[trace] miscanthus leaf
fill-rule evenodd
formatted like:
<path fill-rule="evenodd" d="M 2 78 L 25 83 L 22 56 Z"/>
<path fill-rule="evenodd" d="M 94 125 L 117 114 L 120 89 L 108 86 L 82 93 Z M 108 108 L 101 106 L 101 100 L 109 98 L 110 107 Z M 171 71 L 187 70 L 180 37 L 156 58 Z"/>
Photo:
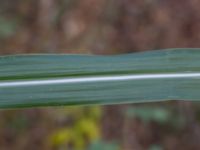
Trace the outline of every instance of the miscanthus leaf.
<path fill-rule="evenodd" d="M 25 107 L 42 106 L 65 105 L 96 104 L 108 104 L 129 103 L 174 100 L 200 100 L 200 49 L 169 49 L 163 50 L 109 56 L 81 55 L 22 55 L 0 56 L 0 108 L 8 108 Z"/>

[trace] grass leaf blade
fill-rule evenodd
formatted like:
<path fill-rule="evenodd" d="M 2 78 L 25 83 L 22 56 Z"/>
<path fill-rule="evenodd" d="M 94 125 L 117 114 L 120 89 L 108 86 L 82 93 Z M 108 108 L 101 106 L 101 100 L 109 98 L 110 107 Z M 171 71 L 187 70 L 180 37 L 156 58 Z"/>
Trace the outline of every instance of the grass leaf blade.
<path fill-rule="evenodd" d="M 29 55 L 7 56 L 0 56 L 0 108 L 8 108 L 25 107 L 42 106 L 65 105 L 96 104 L 108 104 L 129 103 L 174 100 L 200 100 L 200 49 L 170 49 L 164 50 L 109 56 L 72 55 Z"/>

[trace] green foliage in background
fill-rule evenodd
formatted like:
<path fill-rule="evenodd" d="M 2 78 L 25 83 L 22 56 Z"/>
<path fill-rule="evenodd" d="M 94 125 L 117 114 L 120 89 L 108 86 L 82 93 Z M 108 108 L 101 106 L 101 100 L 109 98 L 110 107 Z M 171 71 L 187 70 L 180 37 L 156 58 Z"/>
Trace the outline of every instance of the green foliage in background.
<path fill-rule="evenodd" d="M 120 150 L 120 148 L 118 144 L 113 142 L 109 143 L 104 141 L 98 140 L 100 141 L 95 141 L 89 146 L 88 150 Z"/>
<path fill-rule="evenodd" d="M 184 126 L 185 122 L 185 119 L 183 115 L 184 114 L 176 113 L 172 110 L 168 108 L 152 106 L 147 106 L 149 107 L 142 106 L 144 107 L 130 107 L 126 109 L 125 114 L 126 116 L 130 118 L 135 117 L 140 119 L 146 124 L 151 122 L 152 121 L 156 122 L 156 123 L 164 125 L 165 124 L 172 124 L 170 125 L 176 128 L 179 128 Z"/>
<path fill-rule="evenodd" d="M 11 19 L 13 20 L 6 19 L 5 17 L 0 16 L 0 38 L 7 38 L 11 36 L 15 33 L 17 28 L 17 24 L 15 20 Z"/>

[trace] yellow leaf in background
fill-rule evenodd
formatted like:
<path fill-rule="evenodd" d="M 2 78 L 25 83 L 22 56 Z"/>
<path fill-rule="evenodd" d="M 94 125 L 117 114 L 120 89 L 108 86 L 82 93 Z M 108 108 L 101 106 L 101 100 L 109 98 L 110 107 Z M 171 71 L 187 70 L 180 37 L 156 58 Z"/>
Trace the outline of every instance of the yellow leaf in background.
<path fill-rule="evenodd" d="M 83 119 L 79 121 L 75 127 L 76 131 L 77 131 L 88 138 L 88 140 L 94 140 L 99 138 L 100 137 L 99 128 L 97 124 L 97 122 L 96 124 L 93 120 L 89 119 Z"/>
<path fill-rule="evenodd" d="M 61 129 L 52 134 L 50 137 L 51 144 L 57 146 L 55 145 L 59 145 L 69 142 L 69 140 L 73 139 L 72 138 L 72 134 L 73 134 L 71 130 L 64 128 L 65 129 Z"/>

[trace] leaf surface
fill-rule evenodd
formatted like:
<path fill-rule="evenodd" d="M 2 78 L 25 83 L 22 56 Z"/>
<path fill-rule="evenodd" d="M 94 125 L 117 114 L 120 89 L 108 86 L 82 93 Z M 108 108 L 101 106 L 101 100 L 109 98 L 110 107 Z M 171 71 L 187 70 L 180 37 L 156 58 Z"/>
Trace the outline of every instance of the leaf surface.
<path fill-rule="evenodd" d="M 166 50 L 161 50 L 110 56 L 80 55 L 20 55 L 0 56 L 0 108 L 10 108 L 23 107 L 44 106 L 64 105 L 97 104 L 111 104 L 126 103 L 147 102 L 173 100 L 187 100 L 200 101 L 200 49 L 168 49 Z"/>

